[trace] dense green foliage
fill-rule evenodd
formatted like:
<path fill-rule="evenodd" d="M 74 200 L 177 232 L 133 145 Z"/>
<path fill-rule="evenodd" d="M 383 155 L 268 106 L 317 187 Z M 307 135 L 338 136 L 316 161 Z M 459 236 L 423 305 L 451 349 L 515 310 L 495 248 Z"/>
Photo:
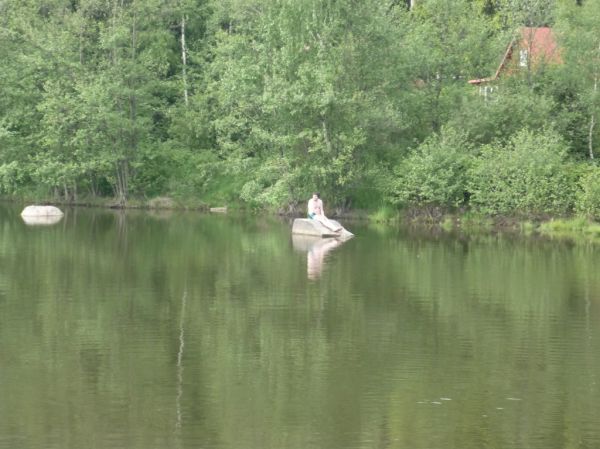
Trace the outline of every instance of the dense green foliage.
<path fill-rule="evenodd" d="M 122 205 L 129 199 L 164 195 L 213 202 L 237 202 L 260 208 L 296 210 L 313 190 L 320 190 L 331 207 L 364 208 L 436 205 L 444 207 L 473 206 L 487 212 L 573 212 L 579 181 L 572 166 L 594 163 L 599 130 L 600 4 L 592 1 L 468 0 L 421 0 L 414 2 L 370 0 L 355 2 L 348 0 L 2 0 L 0 8 L 0 193 L 70 201 L 82 196 L 114 197 Z M 522 26 L 552 26 L 557 37 L 562 64 L 538 64 L 507 72 L 493 83 L 490 96 L 466 81 L 493 75 L 508 45 Z M 491 181 L 510 171 L 518 185 L 495 188 Z M 524 129 L 547 129 L 553 139 L 524 138 Z M 549 183 L 530 193 L 530 182 L 543 172 Z M 542 164 L 538 167 L 517 167 L 521 164 Z M 600 208 L 596 203 L 579 209 Z"/>
<path fill-rule="evenodd" d="M 581 177 L 581 186 L 576 203 L 578 211 L 590 218 L 600 219 L 600 168 L 596 167 L 592 167 L 586 174 Z"/>
<path fill-rule="evenodd" d="M 399 202 L 418 205 L 441 204 L 459 206 L 466 200 L 465 195 L 467 189 L 468 171 L 473 159 L 466 137 L 453 130 L 443 129 L 441 133 L 428 139 L 406 158 L 403 164 L 399 167 L 395 192 Z"/>
<path fill-rule="evenodd" d="M 491 144 L 483 147 L 481 155 L 476 159 L 469 177 L 470 181 L 471 202 L 486 212 L 508 214 L 517 211 L 533 213 L 563 213 L 571 209 L 574 200 L 571 187 L 573 184 L 568 175 L 568 165 L 565 160 L 566 147 L 558 135 L 548 130 L 538 134 L 523 129 L 507 145 Z"/>

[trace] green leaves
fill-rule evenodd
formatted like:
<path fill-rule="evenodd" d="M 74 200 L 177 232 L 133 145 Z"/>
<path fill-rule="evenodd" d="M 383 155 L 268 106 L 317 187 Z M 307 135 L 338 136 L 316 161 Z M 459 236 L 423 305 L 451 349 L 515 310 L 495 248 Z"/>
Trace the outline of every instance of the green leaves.
<path fill-rule="evenodd" d="M 210 196 L 260 207 L 281 208 L 303 202 L 312 190 L 320 190 L 331 205 L 434 204 L 451 207 L 466 204 L 471 184 L 474 206 L 491 210 L 562 210 L 570 208 L 553 192 L 544 205 L 528 195 L 539 186 L 521 187 L 524 178 L 548 177 L 536 168 L 517 170 L 519 164 L 530 167 L 516 147 L 548 146 L 548 154 L 553 154 L 554 143 L 511 139 L 523 129 L 555 128 L 573 156 L 593 154 L 598 136 L 599 97 L 595 82 L 599 56 L 594 25 L 600 11 L 593 1 L 580 8 L 520 0 L 422 0 L 410 12 L 397 2 L 331 0 L 148 0 L 144 1 L 58 0 L 52 2 L 3 0 L 0 27 L 0 86 L 0 161 L 3 193 L 31 189 L 52 194 L 58 190 L 69 200 L 76 192 L 117 196 L 122 203 L 130 196 L 163 195 Z M 515 72 L 500 81 L 486 102 L 466 80 L 493 74 L 517 26 L 538 24 L 543 16 L 555 20 L 566 65 L 519 77 Z M 492 188 L 484 172 L 494 175 L 493 160 L 505 165 L 506 175 Z M 572 176 L 566 174 L 565 194 L 570 198 Z M 182 33 L 186 36 L 184 68 Z"/>
<path fill-rule="evenodd" d="M 600 167 L 593 165 L 586 169 L 586 171 L 581 178 L 579 183 L 580 189 L 577 194 L 576 205 L 577 212 L 590 218 L 596 220 L 600 219 Z"/>
<path fill-rule="evenodd" d="M 550 129 L 534 132 L 524 129 L 513 137 L 506 145 L 492 144 L 484 147 L 481 154 L 475 161 L 469 176 L 469 190 L 471 194 L 470 202 L 484 212 L 492 214 L 545 213 L 565 213 L 571 210 L 574 204 L 575 184 L 565 168 L 568 148 L 560 136 L 554 131 Z"/>
<path fill-rule="evenodd" d="M 394 200 L 401 204 L 424 206 L 425 205 L 436 205 L 449 207 L 458 206 L 464 203 L 467 189 L 468 173 L 474 158 L 472 146 L 468 143 L 466 135 L 451 128 L 445 128 L 439 135 L 435 135 L 428 139 L 409 155 L 404 162 L 398 169 L 398 176 L 393 193 Z"/>

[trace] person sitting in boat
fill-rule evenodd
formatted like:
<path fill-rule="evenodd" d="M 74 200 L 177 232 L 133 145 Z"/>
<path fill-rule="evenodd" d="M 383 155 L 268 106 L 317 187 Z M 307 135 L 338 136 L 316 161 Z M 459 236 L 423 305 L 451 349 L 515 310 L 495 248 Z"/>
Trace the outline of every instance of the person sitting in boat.
<path fill-rule="evenodd" d="M 343 228 L 336 226 L 325 216 L 324 211 L 323 203 L 318 192 L 314 192 L 311 198 L 308 202 L 307 210 L 308 212 L 308 218 L 316 220 L 323 224 L 327 228 L 335 232 L 341 231 Z"/>

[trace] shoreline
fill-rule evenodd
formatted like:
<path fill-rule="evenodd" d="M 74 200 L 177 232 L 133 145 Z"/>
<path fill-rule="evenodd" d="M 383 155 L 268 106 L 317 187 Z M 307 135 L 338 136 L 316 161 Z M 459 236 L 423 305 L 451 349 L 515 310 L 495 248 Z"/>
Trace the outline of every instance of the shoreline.
<path fill-rule="evenodd" d="M 395 209 L 388 206 L 372 211 L 358 209 L 336 210 L 329 218 L 366 222 L 384 225 L 396 225 L 419 229 L 428 229 L 448 233 L 474 234 L 489 233 L 517 233 L 523 235 L 538 235 L 575 239 L 582 237 L 600 241 L 600 224 L 584 217 L 575 215 L 563 216 L 539 215 L 506 215 L 490 216 L 466 209 L 452 211 L 436 207 L 414 207 L 403 209 Z M 33 204 L 44 205 L 54 205 L 72 208 L 93 208 L 119 210 L 160 211 L 194 211 L 204 213 L 230 213 L 257 214 L 257 210 L 246 208 L 238 203 L 210 205 L 196 199 L 177 199 L 165 196 L 148 199 L 133 199 L 121 204 L 113 198 L 85 198 L 74 201 L 57 201 L 47 200 L 33 201 L 24 197 L 0 197 L 1 201 L 25 206 Z M 259 211 L 267 214 L 291 219 L 305 217 L 302 213 L 294 210 L 280 211 L 268 210 Z"/>

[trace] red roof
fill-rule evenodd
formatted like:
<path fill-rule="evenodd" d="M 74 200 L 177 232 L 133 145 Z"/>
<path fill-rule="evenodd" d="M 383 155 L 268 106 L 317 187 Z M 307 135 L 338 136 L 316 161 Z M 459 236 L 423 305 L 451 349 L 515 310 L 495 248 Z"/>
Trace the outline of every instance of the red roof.
<path fill-rule="evenodd" d="M 518 44 L 518 52 L 517 54 L 520 64 L 522 56 L 529 67 L 534 66 L 542 62 L 561 63 L 562 61 L 552 29 L 547 27 L 521 27 L 519 37 L 511 41 L 507 48 L 500 64 L 494 76 L 486 78 L 469 80 L 468 83 L 476 85 L 496 80 L 503 71 L 507 70 L 508 64 L 512 61 L 515 48 Z"/>
<path fill-rule="evenodd" d="M 538 62 L 542 60 L 549 62 L 562 63 L 557 44 L 552 29 L 547 27 L 540 27 L 536 28 L 530 27 L 523 27 L 521 30 L 521 38 L 520 47 L 529 51 L 532 62 Z"/>

